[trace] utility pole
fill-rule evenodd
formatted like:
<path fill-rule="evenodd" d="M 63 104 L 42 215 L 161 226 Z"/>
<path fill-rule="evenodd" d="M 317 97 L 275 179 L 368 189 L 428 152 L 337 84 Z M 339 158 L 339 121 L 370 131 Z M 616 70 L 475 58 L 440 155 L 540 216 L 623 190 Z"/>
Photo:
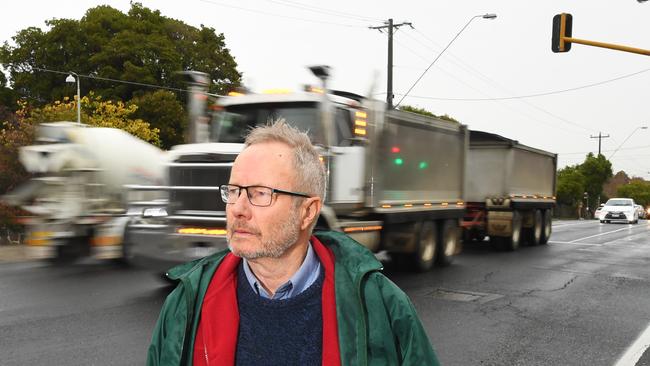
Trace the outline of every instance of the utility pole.
<path fill-rule="evenodd" d="M 607 138 L 611 136 L 607 135 L 602 135 L 602 134 L 600 131 L 599 134 L 596 136 L 590 136 L 590 138 L 596 138 L 599 140 L 598 143 L 598 155 L 601 155 L 601 142 L 603 138 Z"/>
<path fill-rule="evenodd" d="M 383 33 L 382 29 L 387 29 L 388 37 L 388 49 L 387 72 L 387 96 L 386 101 L 388 110 L 393 108 L 393 60 L 393 29 L 397 29 L 402 26 L 407 25 L 413 28 L 412 23 L 408 22 L 403 22 L 399 24 L 394 24 L 391 17 L 387 22 L 383 23 L 386 25 L 381 26 L 369 27 L 369 29 L 376 29 Z"/>

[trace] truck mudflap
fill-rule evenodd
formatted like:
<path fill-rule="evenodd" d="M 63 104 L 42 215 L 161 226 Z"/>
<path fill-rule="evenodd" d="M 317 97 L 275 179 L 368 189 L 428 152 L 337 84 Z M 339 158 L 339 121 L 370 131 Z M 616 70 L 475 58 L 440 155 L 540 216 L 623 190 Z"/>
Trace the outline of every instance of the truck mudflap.
<path fill-rule="evenodd" d="M 489 236 L 493 236 L 508 237 L 512 234 L 512 226 L 513 212 L 509 211 L 488 211 L 487 218 L 487 232 Z"/>

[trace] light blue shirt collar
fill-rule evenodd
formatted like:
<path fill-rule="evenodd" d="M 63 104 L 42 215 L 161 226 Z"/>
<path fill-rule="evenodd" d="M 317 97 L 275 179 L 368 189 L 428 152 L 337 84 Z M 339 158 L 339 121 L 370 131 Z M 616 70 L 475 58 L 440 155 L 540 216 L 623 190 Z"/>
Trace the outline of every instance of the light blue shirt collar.
<path fill-rule="evenodd" d="M 314 251 L 310 242 L 309 242 L 306 256 L 303 262 L 297 271 L 287 282 L 279 286 L 273 297 L 270 296 L 259 282 L 250 268 L 247 260 L 243 258 L 243 267 L 247 280 L 255 292 L 260 296 L 268 299 L 277 300 L 283 300 L 291 298 L 301 293 L 312 285 L 317 279 L 320 273 L 320 269 L 321 265 Z"/>

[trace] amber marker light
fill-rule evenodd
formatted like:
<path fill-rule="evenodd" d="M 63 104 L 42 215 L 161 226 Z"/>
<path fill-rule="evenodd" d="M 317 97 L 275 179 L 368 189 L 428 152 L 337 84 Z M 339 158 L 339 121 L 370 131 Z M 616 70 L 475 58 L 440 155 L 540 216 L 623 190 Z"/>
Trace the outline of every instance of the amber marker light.
<path fill-rule="evenodd" d="M 213 236 L 222 235 L 226 235 L 227 232 L 226 229 L 203 228 L 202 228 L 183 227 L 185 228 L 180 228 L 175 231 L 179 234 L 205 235 L 215 235 Z"/>

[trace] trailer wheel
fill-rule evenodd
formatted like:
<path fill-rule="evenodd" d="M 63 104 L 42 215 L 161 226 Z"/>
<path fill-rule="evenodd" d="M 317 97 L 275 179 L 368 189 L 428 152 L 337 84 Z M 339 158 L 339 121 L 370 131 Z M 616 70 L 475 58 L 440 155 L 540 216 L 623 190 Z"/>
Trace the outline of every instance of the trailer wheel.
<path fill-rule="evenodd" d="M 512 231 L 511 236 L 507 237 L 497 237 L 497 243 L 501 249 L 509 251 L 513 251 L 518 249 L 520 245 L 521 240 L 522 222 L 522 217 L 520 211 L 513 211 L 512 224 Z"/>
<path fill-rule="evenodd" d="M 455 220 L 445 220 L 442 224 L 440 232 L 440 236 L 438 242 L 438 247 L 436 259 L 436 263 L 441 266 L 449 266 L 453 261 L 454 254 L 456 253 L 459 243 L 458 227 Z"/>
<path fill-rule="evenodd" d="M 416 251 L 412 255 L 415 270 L 419 272 L 424 272 L 430 270 L 433 266 L 435 260 L 436 254 L 438 237 L 435 223 L 431 221 L 423 221 L 420 226 L 421 226 L 416 244 Z"/>
<path fill-rule="evenodd" d="M 543 211 L 543 225 L 542 236 L 540 242 L 540 244 L 547 244 L 549 240 L 552 233 L 552 211 L 549 209 L 547 209 Z"/>
<path fill-rule="evenodd" d="M 525 230 L 526 241 L 531 245 L 539 245 L 541 241 L 543 234 L 543 216 L 541 210 L 535 210 L 533 214 L 533 227 L 529 228 Z"/>

